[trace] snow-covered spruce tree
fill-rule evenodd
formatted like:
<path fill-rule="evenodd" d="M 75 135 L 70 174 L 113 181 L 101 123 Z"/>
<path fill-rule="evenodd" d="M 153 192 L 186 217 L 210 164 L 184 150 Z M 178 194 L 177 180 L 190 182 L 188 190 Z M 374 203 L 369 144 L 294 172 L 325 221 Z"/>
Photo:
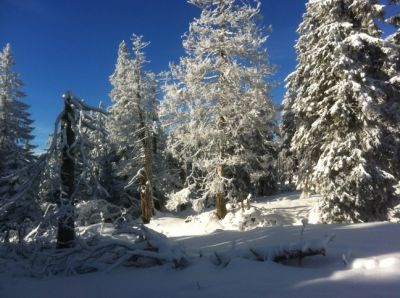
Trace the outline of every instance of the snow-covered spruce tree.
<path fill-rule="evenodd" d="M 300 37 L 297 43 L 298 63 L 296 69 L 287 79 L 288 94 L 286 101 L 293 111 L 296 130 L 292 138 L 291 150 L 299 162 L 297 186 L 304 191 L 315 191 L 323 196 L 320 203 L 321 221 L 326 222 L 362 222 L 387 219 L 387 209 L 392 206 L 396 198 L 393 186 L 395 182 L 393 172 L 397 166 L 394 153 L 398 145 L 390 129 L 399 112 L 398 99 L 391 96 L 392 86 L 388 73 L 388 50 L 373 19 L 383 16 L 383 8 L 373 0 L 322 0 L 309 2 L 303 21 L 298 30 Z"/>
<path fill-rule="evenodd" d="M 113 170 L 115 173 L 117 193 L 114 195 L 121 201 L 116 204 L 126 206 L 136 203 L 136 192 L 125 188 L 132 177 L 136 174 L 138 166 L 135 160 L 135 145 L 137 138 L 134 133 L 137 123 L 132 114 L 135 105 L 131 99 L 134 95 L 134 91 L 132 81 L 132 67 L 131 56 L 124 40 L 119 46 L 117 62 L 115 70 L 110 79 L 113 88 L 110 94 L 113 104 L 109 109 L 110 115 L 108 120 L 107 127 L 110 133 L 111 143 L 115 158 L 113 162 Z"/>
<path fill-rule="evenodd" d="M 388 55 L 389 59 L 389 67 L 387 67 L 387 73 L 389 74 L 390 78 L 391 94 L 388 96 L 392 96 L 393 102 L 399 104 L 400 102 L 400 12 L 396 12 L 398 13 L 388 18 L 386 21 L 394 26 L 398 30 L 393 34 L 392 34 L 386 38 L 386 45 L 391 50 L 387 50 Z M 392 121 L 391 133 L 397 136 L 397 143 L 400 143 L 400 130 L 399 132 L 400 115 L 398 114 L 396 109 L 389 106 L 388 111 L 391 117 Z M 397 178 L 399 182 L 399 193 L 400 191 L 400 167 L 398 167 L 396 173 Z M 400 163 L 400 146 L 397 146 L 397 152 L 396 154 L 398 162 Z M 391 0 L 390 4 L 396 5 L 400 5 L 400 0 Z"/>
<path fill-rule="evenodd" d="M 119 160 L 116 166 L 120 176 L 125 182 L 125 189 L 129 191 L 130 188 L 139 186 L 140 192 L 140 202 L 143 222 L 148 223 L 153 215 L 154 209 L 153 197 L 154 179 L 153 173 L 154 167 L 155 133 L 157 129 L 154 124 L 155 116 L 154 106 L 156 93 L 156 81 L 154 75 L 143 70 L 143 67 L 146 61 L 143 50 L 149 43 L 144 42 L 141 36 L 133 35 L 132 39 L 134 58 L 131 57 L 124 41 L 120 44 L 115 72 L 110 78 L 113 89 L 110 95 L 114 103 L 110 109 L 111 116 L 109 125 L 111 133 L 112 141 L 115 146 L 119 156 Z"/>
<path fill-rule="evenodd" d="M 265 81 L 274 70 L 269 64 L 266 50 L 264 46 L 267 38 L 264 34 L 264 28 L 259 26 L 261 1 L 209 0 L 190 0 L 189 3 L 198 6 L 201 10 L 201 16 L 192 22 L 183 42 L 186 55 L 181 58 L 179 65 L 171 65 L 170 78 L 164 87 L 165 97 L 163 101 L 162 120 L 169 131 L 168 149 L 176 159 L 180 160 L 184 168 L 186 185 L 190 188 L 194 188 L 201 196 L 200 202 L 216 196 L 217 215 L 222 219 L 225 215 L 225 197 L 232 199 L 241 196 L 243 192 L 255 192 L 263 194 L 273 191 L 275 187 L 275 175 L 273 165 L 275 150 L 272 140 L 275 128 L 274 118 L 275 112 L 269 93 L 271 86 Z"/>
<path fill-rule="evenodd" d="M 0 54 L 0 163 L 0 234 L 5 233 L 4 240 L 8 240 L 9 230 L 18 231 L 19 241 L 24 235 L 25 224 L 36 220 L 39 213 L 34 200 L 37 185 L 32 181 L 30 181 L 30 176 L 35 159 L 32 151 L 34 147 L 31 143 L 33 130 L 30 115 L 27 111 L 29 106 L 22 101 L 25 95 L 21 90 L 23 84 L 18 73 L 13 71 L 14 61 L 10 44 L 7 44 Z"/>

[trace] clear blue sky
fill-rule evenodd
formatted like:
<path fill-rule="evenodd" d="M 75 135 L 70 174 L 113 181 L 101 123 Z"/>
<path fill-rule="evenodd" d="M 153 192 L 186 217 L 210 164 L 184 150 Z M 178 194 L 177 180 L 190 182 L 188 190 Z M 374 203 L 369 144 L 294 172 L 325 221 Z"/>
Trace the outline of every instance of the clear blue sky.
<path fill-rule="evenodd" d="M 114 69 L 118 46 L 121 40 L 129 40 L 132 33 L 143 35 L 151 44 L 147 49 L 147 56 L 151 62 L 147 68 L 156 72 L 168 69 L 169 62 L 177 61 L 183 53 L 181 36 L 187 31 L 190 21 L 199 15 L 199 9 L 189 4 L 184 0 L 0 0 L 0 48 L 10 41 L 17 64 L 16 68 L 25 84 L 24 90 L 27 94 L 27 103 L 31 105 L 31 111 L 35 124 L 36 144 L 43 147 L 52 128 L 55 119 L 62 107 L 61 94 L 69 88 L 76 95 L 95 105 L 102 100 L 107 106 L 110 102 L 108 97 L 111 87 L 107 79 Z M 274 79 L 279 84 L 273 91 L 274 101 L 281 102 L 284 92 L 283 79 L 294 69 L 296 60 L 293 46 L 297 37 L 296 30 L 304 12 L 306 0 L 262 0 L 262 12 L 265 25 L 272 25 L 273 30 L 267 43 L 271 62 L 279 67 Z"/>

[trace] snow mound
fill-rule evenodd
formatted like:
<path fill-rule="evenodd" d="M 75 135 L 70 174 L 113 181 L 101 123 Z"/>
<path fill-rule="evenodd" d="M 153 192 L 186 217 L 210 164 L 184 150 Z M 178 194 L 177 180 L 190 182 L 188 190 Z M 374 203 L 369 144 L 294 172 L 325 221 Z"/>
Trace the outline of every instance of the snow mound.
<path fill-rule="evenodd" d="M 282 243 L 281 245 L 271 246 L 260 245 L 252 247 L 250 246 L 243 249 L 237 249 L 234 242 L 230 250 L 219 252 L 215 251 L 205 254 L 215 265 L 225 267 L 234 259 L 245 259 L 262 262 L 270 261 L 280 263 L 285 263 L 290 260 L 298 260 L 300 263 L 305 257 L 316 256 L 325 256 L 328 245 L 334 240 L 335 235 L 333 234 L 322 239 L 306 240 L 301 240 L 297 242 Z"/>
<path fill-rule="evenodd" d="M 320 223 L 320 217 L 321 219 L 319 205 L 317 204 L 313 206 L 309 213 L 308 220 L 309 223 L 312 224 L 316 224 Z"/>
<path fill-rule="evenodd" d="M 211 233 L 217 230 L 221 230 L 225 228 L 222 224 L 214 211 L 208 211 L 210 212 L 205 212 L 198 215 L 192 215 L 187 217 L 184 221 L 184 222 L 187 226 L 188 227 L 184 230 L 188 230 L 192 231 L 191 234 L 199 234 L 194 232 L 198 232 L 206 234 Z M 196 230 L 198 231 L 193 231 Z"/>
<path fill-rule="evenodd" d="M 244 231 L 258 227 L 263 227 L 275 225 L 278 222 L 273 218 L 269 216 L 273 213 L 262 208 L 251 206 L 245 208 L 237 207 L 234 205 L 227 205 L 228 212 L 225 218 L 220 223 L 227 229 Z"/>
<path fill-rule="evenodd" d="M 392 257 L 389 257 L 385 258 L 361 258 L 353 260 L 351 267 L 353 269 L 373 270 L 378 269 L 393 269 L 399 271 L 400 271 L 400 258 Z"/>
<path fill-rule="evenodd" d="M 245 207 L 243 208 L 237 205 L 231 204 L 227 204 L 227 214 L 223 220 L 219 220 L 214 210 L 195 215 L 188 216 L 185 220 L 186 223 L 201 229 L 206 233 L 210 233 L 219 230 L 234 230 L 245 231 L 253 229 L 257 227 L 266 227 L 275 225 L 279 222 L 272 210 L 267 210 L 267 209 L 254 206 Z"/>

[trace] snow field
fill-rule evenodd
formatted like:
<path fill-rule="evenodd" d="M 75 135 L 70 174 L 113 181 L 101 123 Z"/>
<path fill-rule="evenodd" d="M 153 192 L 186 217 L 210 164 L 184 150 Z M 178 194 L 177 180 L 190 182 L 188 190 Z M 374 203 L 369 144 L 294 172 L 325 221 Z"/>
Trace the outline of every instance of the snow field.
<path fill-rule="evenodd" d="M 302 227 L 298 215 L 306 215 L 317 198 L 298 199 L 297 195 L 293 194 L 288 196 L 259 199 L 251 204 L 251 209 L 258 210 L 258 217 L 253 227 L 247 227 L 241 231 L 237 221 L 246 217 L 237 210 L 230 216 L 232 220 L 218 222 L 211 211 L 196 215 L 187 211 L 185 216 L 179 217 L 169 214 L 160 214 L 147 226 L 168 236 L 171 243 L 183 249 L 186 253 L 190 263 L 188 267 L 177 270 L 170 264 L 145 269 L 123 268 L 116 268 L 106 273 L 94 273 L 67 277 L 57 276 L 41 279 L 23 278 L 2 274 L 0 281 L 0 298 L 24 298 L 71 297 L 78 298 L 97 297 L 101 298 L 128 297 L 242 297 L 399 297 L 400 287 L 400 224 L 380 223 L 345 225 L 306 225 L 303 237 L 303 244 L 319 243 L 330 235 L 335 235 L 335 239 L 327 247 L 326 256 L 305 257 L 300 267 L 297 260 L 290 261 L 280 264 L 268 261 L 261 263 L 249 258 L 249 248 L 270 252 L 282 246 L 300 244 Z M 262 217 L 276 220 L 273 226 L 266 226 L 265 222 L 259 221 Z M 225 261 L 217 266 L 215 252 Z M 102 233 L 108 233 L 111 229 L 105 228 Z"/>

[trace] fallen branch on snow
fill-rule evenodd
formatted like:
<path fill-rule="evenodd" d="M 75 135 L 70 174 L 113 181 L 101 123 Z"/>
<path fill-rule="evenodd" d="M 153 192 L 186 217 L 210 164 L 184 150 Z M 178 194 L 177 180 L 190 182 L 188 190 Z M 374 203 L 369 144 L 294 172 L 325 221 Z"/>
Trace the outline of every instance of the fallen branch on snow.
<path fill-rule="evenodd" d="M 45 249 L 32 243 L 28 243 L 8 249 L 0 250 L 0 263 L 5 263 L 3 269 L 18 267 L 19 271 L 15 273 L 41 278 L 52 275 L 71 275 L 102 271 L 110 271 L 118 267 L 146 267 L 157 266 L 168 263 L 172 263 L 176 269 L 187 266 L 187 261 L 183 252 L 180 248 L 170 244 L 166 237 L 143 226 L 127 226 L 116 228 L 110 224 L 106 226 L 99 224 L 87 228 L 80 236 L 75 247 L 57 250 L 52 248 Z M 109 232 L 102 234 L 101 232 L 105 227 Z"/>
<path fill-rule="evenodd" d="M 328 244 L 332 242 L 336 235 L 331 235 L 322 240 L 307 241 L 301 240 L 298 242 L 293 244 L 274 247 L 249 248 L 249 253 L 232 249 L 231 251 L 223 252 L 214 252 L 210 257 L 212 262 L 217 266 L 226 267 L 233 258 L 240 258 L 251 259 L 262 262 L 270 261 L 279 263 L 290 260 L 298 260 L 300 265 L 304 257 L 321 255 L 325 257 Z"/>
<path fill-rule="evenodd" d="M 297 259 L 301 264 L 302 259 L 306 257 L 319 255 L 326 256 L 326 249 L 329 243 L 333 241 L 335 237 L 334 234 L 327 237 L 322 241 L 305 241 L 301 240 L 300 242 L 290 245 L 286 247 L 282 246 L 267 250 L 263 252 L 251 248 L 250 251 L 253 255 L 257 261 L 271 261 L 280 263 L 289 260 Z"/>

